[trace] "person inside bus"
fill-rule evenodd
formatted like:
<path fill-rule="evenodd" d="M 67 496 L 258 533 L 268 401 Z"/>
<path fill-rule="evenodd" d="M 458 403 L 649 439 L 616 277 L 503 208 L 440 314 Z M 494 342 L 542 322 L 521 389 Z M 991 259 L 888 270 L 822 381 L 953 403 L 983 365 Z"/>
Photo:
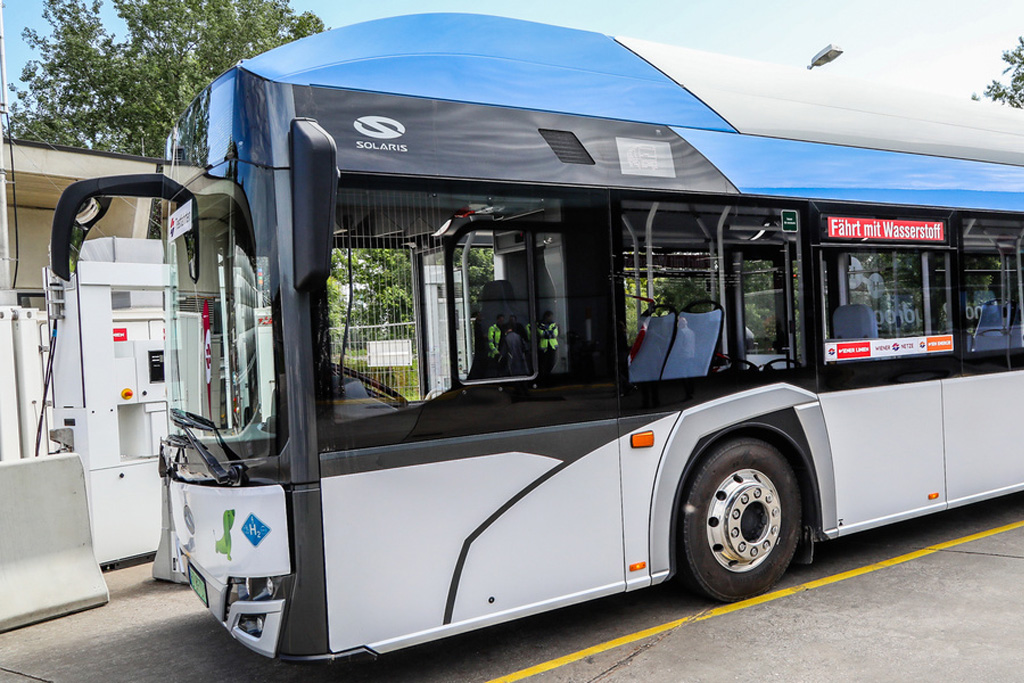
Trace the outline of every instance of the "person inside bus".
<path fill-rule="evenodd" d="M 555 364 L 558 346 L 558 326 L 554 321 L 552 311 L 546 309 L 538 326 L 539 371 L 542 378 L 551 374 Z"/>
<path fill-rule="evenodd" d="M 517 330 L 515 316 L 510 316 L 510 320 L 505 330 L 500 342 L 501 376 L 521 376 L 529 374 L 526 357 L 526 343 L 524 338 Z"/>
<path fill-rule="evenodd" d="M 488 343 L 488 339 L 484 329 L 482 317 L 479 311 L 473 311 L 471 315 L 471 319 L 473 334 L 473 358 L 470 370 L 467 379 L 474 380 L 486 377 L 489 356 Z"/>
<path fill-rule="evenodd" d="M 500 348 L 505 326 L 505 317 L 503 313 L 497 313 L 495 321 L 488 330 L 487 336 L 488 362 L 487 377 L 496 377 L 500 375 Z"/>

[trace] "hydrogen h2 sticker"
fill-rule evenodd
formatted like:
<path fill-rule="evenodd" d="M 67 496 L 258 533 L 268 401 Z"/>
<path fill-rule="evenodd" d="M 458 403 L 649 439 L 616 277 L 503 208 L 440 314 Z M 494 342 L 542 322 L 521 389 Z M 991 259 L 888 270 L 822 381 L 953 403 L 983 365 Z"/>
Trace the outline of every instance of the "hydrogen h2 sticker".
<path fill-rule="evenodd" d="M 246 519 L 242 526 L 242 533 L 254 547 L 258 546 L 270 532 L 271 530 L 263 521 L 251 513 Z"/>

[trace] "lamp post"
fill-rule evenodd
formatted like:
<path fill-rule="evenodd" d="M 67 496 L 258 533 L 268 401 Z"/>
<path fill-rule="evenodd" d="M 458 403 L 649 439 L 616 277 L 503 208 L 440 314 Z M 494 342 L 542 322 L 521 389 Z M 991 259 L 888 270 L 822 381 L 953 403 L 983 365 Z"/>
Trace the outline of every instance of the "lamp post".
<path fill-rule="evenodd" d="M 843 49 L 833 44 L 829 44 L 815 55 L 807 69 L 810 70 L 815 67 L 820 67 L 833 61 L 843 53 Z"/>

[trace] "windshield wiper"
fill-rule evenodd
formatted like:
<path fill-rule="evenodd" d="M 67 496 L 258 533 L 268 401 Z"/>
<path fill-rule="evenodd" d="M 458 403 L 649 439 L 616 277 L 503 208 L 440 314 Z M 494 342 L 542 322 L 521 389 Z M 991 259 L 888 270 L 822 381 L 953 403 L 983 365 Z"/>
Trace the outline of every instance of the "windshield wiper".
<path fill-rule="evenodd" d="M 202 442 L 197 438 L 192 430 L 213 431 L 221 447 L 229 459 L 237 461 L 242 460 L 226 443 L 213 422 L 202 416 L 177 409 L 170 409 L 171 421 L 184 432 L 184 443 L 172 437 L 167 441 L 177 447 L 188 446 L 195 450 L 202 458 L 210 472 L 218 483 L 231 485 L 240 481 L 246 469 L 245 465 L 241 463 L 235 464 L 226 469 Z"/>

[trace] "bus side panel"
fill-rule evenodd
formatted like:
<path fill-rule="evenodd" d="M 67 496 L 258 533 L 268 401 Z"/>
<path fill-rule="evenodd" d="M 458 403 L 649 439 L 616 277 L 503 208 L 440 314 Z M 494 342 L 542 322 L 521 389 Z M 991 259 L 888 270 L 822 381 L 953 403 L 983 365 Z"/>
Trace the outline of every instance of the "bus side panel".
<path fill-rule="evenodd" d="M 453 615 L 455 623 L 594 591 L 602 592 L 621 591 L 624 587 L 623 555 L 617 442 L 613 441 L 559 471 L 513 505 L 483 531 L 471 545 L 458 586 Z"/>
<path fill-rule="evenodd" d="M 1024 423 L 1020 418 L 1020 391 L 1024 373 L 1013 372 L 942 381 L 943 413 L 946 453 L 946 478 L 950 505 L 1005 492 L 1006 488 L 1024 484 L 1024 459 L 1020 454 L 1024 438 Z"/>
<path fill-rule="evenodd" d="M 525 487 L 561 463 L 554 458 L 520 453 L 508 453 L 330 477 L 322 480 L 324 538 L 330 650 L 336 652 L 442 626 L 453 574 L 464 542 L 482 522 Z"/>
<path fill-rule="evenodd" d="M 685 411 L 673 430 L 660 467 L 655 485 L 651 511 L 651 575 L 654 583 L 664 581 L 669 575 L 672 568 L 672 521 L 679 484 L 698 443 L 703 437 L 715 434 L 732 425 L 738 424 L 753 417 L 817 401 L 817 395 L 790 385 L 779 384 L 767 386 L 728 396 Z"/>
<path fill-rule="evenodd" d="M 946 496 L 942 412 L 942 389 L 938 381 L 827 393 L 821 395 L 820 400 L 832 449 L 835 473 L 837 511 L 840 535 L 846 534 L 946 508 Z"/>
<path fill-rule="evenodd" d="M 620 431 L 623 435 L 619 441 L 622 489 L 624 561 L 628 591 L 651 585 L 650 560 L 651 500 L 660 462 L 680 414 L 676 412 L 653 422 L 638 418 L 625 418 L 620 421 Z M 650 447 L 634 448 L 631 442 L 631 435 L 647 431 L 653 432 L 654 445 Z M 644 568 L 637 568 L 640 563 L 644 564 Z"/>

